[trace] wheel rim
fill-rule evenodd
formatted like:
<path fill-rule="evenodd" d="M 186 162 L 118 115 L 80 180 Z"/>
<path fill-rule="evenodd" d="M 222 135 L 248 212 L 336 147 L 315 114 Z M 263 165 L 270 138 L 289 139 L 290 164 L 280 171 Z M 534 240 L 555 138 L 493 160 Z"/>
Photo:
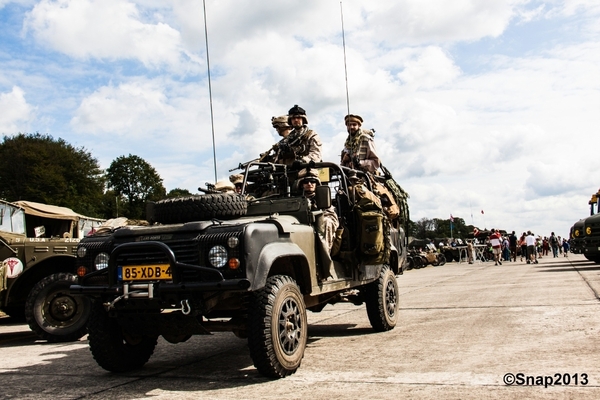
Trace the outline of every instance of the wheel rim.
<path fill-rule="evenodd" d="M 395 315 L 397 300 L 396 289 L 395 291 L 394 283 L 389 279 L 386 284 L 385 292 L 386 310 L 389 317 L 392 319 Z"/>
<path fill-rule="evenodd" d="M 44 317 L 55 325 L 60 326 L 68 325 L 79 313 L 81 306 L 77 300 L 61 291 L 53 293 L 45 302 L 43 309 Z"/>
<path fill-rule="evenodd" d="M 282 305 L 279 315 L 278 324 L 278 336 L 282 350 L 288 355 L 294 354 L 299 347 L 302 339 L 301 335 L 302 327 L 302 317 L 298 303 L 292 298 L 288 298 Z"/>

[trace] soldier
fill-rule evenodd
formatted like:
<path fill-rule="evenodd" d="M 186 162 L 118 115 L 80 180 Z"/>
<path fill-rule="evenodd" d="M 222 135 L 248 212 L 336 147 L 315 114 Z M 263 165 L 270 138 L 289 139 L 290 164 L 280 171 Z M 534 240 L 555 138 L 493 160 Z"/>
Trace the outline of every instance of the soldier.
<path fill-rule="evenodd" d="M 338 229 L 339 221 L 334 207 L 333 206 L 323 210 L 323 214 L 317 220 L 319 234 L 327 246 L 327 247 L 330 252 L 334 242 L 336 230 Z M 320 179 L 318 177 L 318 173 L 316 169 L 309 169 L 308 168 L 301 170 L 298 174 L 299 184 L 302 185 L 303 195 L 311 201 L 311 208 L 316 209 L 316 205 L 314 200 L 316 188 L 317 186 L 321 185 Z"/>
<path fill-rule="evenodd" d="M 234 175 L 230 175 L 229 179 L 231 183 L 235 186 L 235 191 L 238 195 L 242 192 L 243 186 L 244 175 L 240 174 L 232 174 Z"/>
<path fill-rule="evenodd" d="M 363 121 L 362 117 L 350 114 L 344 118 L 348 133 L 348 136 L 341 154 L 341 162 L 342 166 L 365 171 L 374 174 L 380 166 L 380 161 L 375 149 L 373 131 L 361 129 Z"/>
<path fill-rule="evenodd" d="M 290 134 L 291 130 L 291 128 L 288 122 L 288 115 L 283 115 L 285 116 L 273 117 L 272 118 L 272 125 L 276 130 L 280 137 L 281 136 L 284 140 Z"/>
<path fill-rule="evenodd" d="M 321 162 L 321 141 L 317 133 L 313 130 L 308 128 L 308 123 L 305 110 L 295 104 L 288 112 L 288 124 L 292 126 L 292 130 L 278 145 L 278 150 L 275 162 L 290 165 L 295 161 L 299 161 L 303 163 L 307 163 L 311 161 L 317 162 Z"/>

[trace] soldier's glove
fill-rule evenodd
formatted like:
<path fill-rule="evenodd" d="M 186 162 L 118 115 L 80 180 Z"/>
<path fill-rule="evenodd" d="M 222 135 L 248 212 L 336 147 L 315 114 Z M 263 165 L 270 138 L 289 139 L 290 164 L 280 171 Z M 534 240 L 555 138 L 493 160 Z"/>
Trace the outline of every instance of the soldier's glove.
<path fill-rule="evenodd" d="M 353 156 L 352 158 L 352 162 L 355 168 L 357 169 L 361 167 L 360 162 L 360 160 L 358 156 Z"/>

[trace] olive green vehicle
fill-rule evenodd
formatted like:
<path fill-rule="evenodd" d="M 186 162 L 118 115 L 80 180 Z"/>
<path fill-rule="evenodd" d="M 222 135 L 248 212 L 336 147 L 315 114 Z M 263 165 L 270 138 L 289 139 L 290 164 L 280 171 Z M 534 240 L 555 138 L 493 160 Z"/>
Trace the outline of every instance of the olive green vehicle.
<path fill-rule="evenodd" d="M 597 193 L 593 194 L 589 202 L 590 206 L 590 216 L 583 220 L 583 233 L 581 243 L 581 252 L 588 260 L 593 261 L 598 264 L 600 264 L 600 215 L 599 211 L 600 201 L 600 189 Z"/>
<path fill-rule="evenodd" d="M 70 295 L 69 286 L 76 281 L 75 272 L 75 252 L 80 238 L 101 224 L 102 220 L 82 216 L 67 208 L 25 201 L 11 203 L 0 200 L 0 310 L 7 314 L 16 318 L 25 318 L 30 327 L 40 338 L 55 342 L 78 340 L 86 333 L 86 325 L 90 310 L 90 302 L 86 297 Z"/>
<path fill-rule="evenodd" d="M 220 331 L 229 331 L 248 341 L 250 355 L 258 371 L 269 378 L 280 378 L 292 374 L 299 368 L 307 343 L 307 311 L 320 312 L 326 305 L 341 302 L 365 304 L 368 317 L 375 331 L 385 331 L 395 328 L 398 316 L 399 296 L 396 275 L 401 275 L 406 266 L 406 235 L 397 218 L 370 219 L 366 225 L 358 220 L 367 216 L 358 212 L 366 203 L 353 196 L 352 185 L 372 188 L 373 183 L 363 175 L 331 163 L 311 163 L 311 167 L 319 169 L 322 185 L 317 187 L 315 205 L 302 195 L 297 178 L 299 170 L 307 165 L 286 166 L 268 163 L 252 162 L 244 166 L 244 193 L 238 194 L 222 193 L 163 200 L 150 205 L 147 213 L 151 226 L 131 226 L 99 231 L 79 242 L 77 266 L 91 271 L 70 288 L 73 293 L 84 294 L 93 299 L 88 338 L 92 355 L 100 366 L 109 371 L 122 372 L 142 367 L 150 359 L 160 335 L 170 343 L 182 342 L 194 335 L 202 335 Z M 323 210 L 333 206 L 345 232 L 339 237 L 339 248 L 331 254 L 318 233 Z M 358 232 L 381 236 L 385 246 L 376 252 Z M 368 217 L 377 217 L 377 210 L 372 210 Z M 382 342 L 374 337 L 374 345 Z"/>

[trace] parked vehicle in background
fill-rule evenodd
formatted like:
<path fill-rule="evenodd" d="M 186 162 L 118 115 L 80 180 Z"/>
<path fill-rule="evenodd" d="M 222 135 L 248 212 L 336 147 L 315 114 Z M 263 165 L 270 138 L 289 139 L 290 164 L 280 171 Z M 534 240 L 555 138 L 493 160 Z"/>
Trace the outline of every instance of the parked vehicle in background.
<path fill-rule="evenodd" d="M 11 203 L 0 200 L 0 309 L 7 314 L 16 318 L 25 318 L 30 327 L 40 338 L 55 342 L 78 340 L 86 333 L 86 325 L 90 310 L 89 300 L 84 297 L 69 294 L 69 286 L 76 281 L 75 268 L 75 252 L 80 239 L 101 224 L 102 220 L 83 216 L 67 208 L 26 201 Z"/>
<path fill-rule="evenodd" d="M 600 199 L 600 190 L 596 193 L 594 193 L 588 203 L 590 207 L 590 216 L 577 222 L 571 227 L 570 234 L 570 242 L 571 252 L 583 254 L 588 260 L 600 263 L 600 214 L 598 214 Z"/>

